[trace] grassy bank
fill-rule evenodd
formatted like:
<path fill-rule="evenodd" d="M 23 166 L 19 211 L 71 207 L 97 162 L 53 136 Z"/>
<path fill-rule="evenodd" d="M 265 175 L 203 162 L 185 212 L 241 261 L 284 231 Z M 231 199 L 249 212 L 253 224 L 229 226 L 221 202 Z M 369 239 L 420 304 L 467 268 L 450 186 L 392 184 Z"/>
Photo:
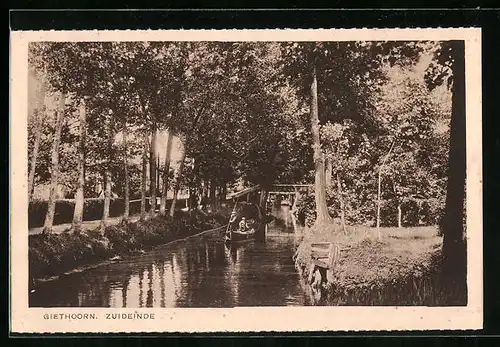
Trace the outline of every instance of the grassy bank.
<path fill-rule="evenodd" d="M 134 223 L 114 225 L 106 228 L 102 235 L 98 228 L 90 231 L 79 234 L 69 233 L 42 235 L 29 235 L 29 274 L 31 279 L 37 279 L 57 275 L 84 266 L 104 261 L 116 256 L 124 257 L 152 249 L 154 247 L 199 233 L 203 231 L 221 226 L 227 223 L 226 213 L 222 212 L 211 214 L 207 214 L 197 211 L 191 213 L 178 211 L 174 219 L 158 216 L 143 222 L 139 221 Z"/>
<path fill-rule="evenodd" d="M 378 240 L 375 228 L 352 228 L 347 234 L 327 232 L 312 233 L 310 229 L 306 229 L 299 239 L 296 257 L 296 265 L 304 276 L 308 276 L 310 257 L 310 243 L 321 241 L 335 242 L 341 251 L 333 272 L 333 280 L 321 289 L 327 294 L 322 297 L 330 304 L 343 305 L 424 305 L 429 306 L 452 305 L 466 305 L 466 289 L 446 284 L 441 273 L 441 257 L 442 237 L 438 236 L 437 227 L 416 227 L 414 228 L 382 228 L 382 238 Z"/>

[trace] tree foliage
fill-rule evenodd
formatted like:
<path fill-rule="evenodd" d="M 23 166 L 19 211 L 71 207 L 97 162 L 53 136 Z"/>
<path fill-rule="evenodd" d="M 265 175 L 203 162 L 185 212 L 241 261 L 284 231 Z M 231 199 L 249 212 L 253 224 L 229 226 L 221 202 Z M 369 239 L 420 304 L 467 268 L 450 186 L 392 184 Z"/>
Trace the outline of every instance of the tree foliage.
<path fill-rule="evenodd" d="M 328 164 L 325 168 L 336 183 L 327 185 L 326 203 L 332 216 L 339 217 L 341 199 L 347 224 L 374 223 L 377 188 L 377 171 L 392 142 L 394 149 L 387 161 L 382 180 L 383 224 L 395 224 L 395 205 L 402 204 L 404 224 L 435 223 L 440 214 L 439 207 L 445 195 L 448 130 L 450 107 L 449 91 L 440 87 L 452 80 L 447 46 L 443 43 L 440 55 L 432 56 L 438 46 L 428 42 L 295 42 L 274 43 L 230 42 L 54 42 L 30 44 L 30 64 L 46 81 L 49 94 L 65 90 L 68 96 L 66 120 L 61 132 L 61 173 L 58 182 L 67 186 L 70 195 L 74 192 L 77 179 L 78 101 L 87 97 L 87 107 L 85 159 L 86 197 L 98 195 L 92 182 L 103 182 L 105 169 L 111 172 L 114 192 L 120 195 L 124 192 L 124 155 L 129 156 L 128 173 L 131 196 L 138 198 L 141 188 L 141 157 L 145 137 L 150 138 L 152 129 L 168 130 L 181 139 L 186 155 L 183 172 L 179 176 L 179 187 L 188 188 L 194 194 L 220 197 L 234 184 L 239 182 L 269 187 L 274 183 L 311 183 L 314 177 L 313 142 L 309 118 L 311 69 L 316 68 L 321 152 Z M 41 132 L 35 182 L 39 185 L 50 181 L 50 149 L 55 120 L 48 111 Z M 415 68 L 424 66 L 421 56 L 428 57 L 426 74 Z M 130 134 L 125 143 L 120 136 L 125 126 Z M 34 138 L 34 123 L 30 122 L 29 138 Z M 157 171 L 154 167 L 148 175 L 151 180 Z"/>

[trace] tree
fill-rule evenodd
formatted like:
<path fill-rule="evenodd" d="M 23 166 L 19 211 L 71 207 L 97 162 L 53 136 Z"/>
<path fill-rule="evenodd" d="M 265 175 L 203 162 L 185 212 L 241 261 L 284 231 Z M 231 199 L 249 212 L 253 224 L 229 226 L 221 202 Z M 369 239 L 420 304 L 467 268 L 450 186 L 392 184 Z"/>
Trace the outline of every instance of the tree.
<path fill-rule="evenodd" d="M 185 164 L 186 152 L 187 140 L 182 138 L 181 143 L 182 143 L 181 150 L 181 156 L 179 162 L 180 164 L 176 175 L 175 180 L 173 191 L 173 197 L 170 208 L 169 215 L 172 219 L 174 216 L 177 199 L 179 190 L 180 190 L 184 168 Z"/>
<path fill-rule="evenodd" d="M 180 46 L 179 53 L 183 60 L 182 68 L 177 72 L 180 76 L 176 79 L 180 82 L 180 87 L 177 91 L 180 102 L 176 103 L 177 116 L 176 120 L 177 130 L 182 142 L 181 160 L 178 173 L 175 178 L 173 197 L 169 215 L 173 218 L 176 205 L 178 192 L 182 183 L 186 156 L 198 140 L 201 125 L 207 123 L 206 117 L 211 114 L 211 103 L 224 95 L 222 91 L 226 90 L 223 85 L 229 77 L 224 69 L 227 53 L 222 48 L 221 44 L 189 43 Z M 212 86 L 207 90 L 206 85 Z"/>
<path fill-rule="evenodd" d="M 162 179 L 162 191 L 160 205 L 160 215 L 165 216 L 166 212 L 166 207 L 167 195 L 169 184 L 168 180 L 169 182 L 170 165 L 172 149 L 173 135 L 174 135 L 170 128 L 168 128 L 166 149 L 164 166 L 163 170 Z"/>
<path fill-rule="evenodd" d="M 123 124 L 122 132 L 123 140 L 123 163 L 125 180 L 124 193 L 124 210 L 123 221 L 127 224 L 130 212 L 130 179 L 129 174 L 128 151 L 128 131 L 126 119 Z"/>
<path fill-rule="evenodd" d="M 348 120 L 344 120 L 341 124 L 328 122 L 321 127 L 321 135 L 323 139 L 323 147 L 325 156 L 329 163 L 326 170 L 327 176 L 334 174 L 336 183 L 335 185 L 337 190 L 336 195 L 340 211 L 340 218 L 342 229 L 345 233 L 347 232 L 346 225 L 346 207 L 343 189 L 342 188 L 342 177 L 346 176 L 351 171 L 360 169 L 354 165 L 352 161 L 349 161 L 349 156 L 360 155 L 359 149 L 356 145 L 355 137 L 361 135 L 355 133 L 352 122 Z M 332 188 L 332 184 L 327 182 L 327 188 Z M 356 146 L 356 150 L 351 149 Z"/>
<path fill-rule="evenodd" d="M 151 132 L 151 139 L 149 160 L 150 166 L 150 217 L 154 217 L 155 213 L 156 205 L 156 193 L 157 189 L 156 182 L 156 174 L 157 170 L 156 165 L 156 150 L 157 130 L 157 126 L 155 121 L 153 121 Z"/>
<path fill-rule="evenodd" d="M 442 84 L 447 84 L 452 89 L 452 101 L 448 166 L 445 210 L 441 225 L 443 236 L 443 245 L 444 269 L 452 281 L 465 285 L 467 269 L 465 230 L 463 225 L 466 169 L 466 150 L 465 146 L 466 132 L 465 107 L 465 54 L 464 41 L 448 41 L 440 43 L 440 48 L 436 53 L 436 60 L 429 70 L 427 76 L 428 85 L 432 89 Z"/>
<path fill-rule="evenodd" d="M 106 147 L 108 152 L 106 164 L 104 170 L 104 182 L 105 186 L 104 191 L 104 195 L 103 212 L 101 224 L 101 230 L 103 231 L 106 226 L 108 226 L 109 220 L 110 209 L 112 189 L 112 174 L 113 146 L 115 135 L 115 122 L 113 112 L 111 109 L 108 109 L 107 126 L 107 143 Z"/>
<path fill-rule="evenodd" d="M 43 78 L 40 84 L 40 93 L 36 95 L 37 102 L 33 111 L 32 119 L 33 123 L 33 130 L 34 134 L 33 147 L 31 154 L 31 166 L 29 171 L 28 192 L 29 196 L 28 197 L 29 201 L 31 201 L 34 190 L 35 184 L 35 175 L 37 166 L 38 154 L 43 130 L 41 116 L 45 114 L 46 110 L 45 103 L 46 86 L 46 82 Z M 34 57 L 32 57 L 33 52 L 30 49 L 30 61 L 33 61 Z M 35 76 L 37 75 L 35 71 Z"/>
<path fill-rule="evenodd" d="M 326 182 L 324 160 L 324 156 L 322 152 L 320 140 L 320 126 L 318 112 L 317 78 L 316 66 L 313 64 L 312 71 L 311 94 L 311 101 L 310 114 L 313 144 L 315 168 L 315 190 L 316 212 L 316 225 L 328 224 L 332 222 L 331 219 L 326 202 Z"/>
<path fill-rule="evenodd" d="M 80 130 L 80 135 L 78 153 L 78 180 L 76 188 L 74 213 L 73 217 L 72 228 L 76 234 L 81 231 L 84 209 L 84 197 L 85 175 L 85 159 L 86 127 L 86 116 L 85 101 L 83 98 L 80 102 L 79 118 L 80 122 L 79 126 Z"/>
<path fill-rule="evenodd" d="M 143 140 L 142 160 L 141 183 L 141 203 L 140 216 L 140 220 L 143 221 L 146 219 L 146 202 L 147 180 L 147 163 L 148 141 L 148 137 L 144 135 Z"/>
<path fill-rule="evenodd" d="M 382 171 L 384 168 L 386 163 L 389 158 L 394 147 L 395 142 L 395 138 L 392 142 L 389 150 L 382 160 L 378 170 L 378 180 L 377 201 L 377 215 L 376 219 L 377 223 L 376 228 L 377 226 L 377 233 L 379 240 L 381 239 L 380 226 L 380 220 L 381 198 L 381 191 L 382 175 Z"/>
<path fill-rule="evenodd" d="M 59 148 L 61 135 L 61 131 L 64 121 L 65 101 L 66 95 L 63 91 L 59 98 L 59 107 L 56 113 L 56 124 L 51 153 L 51 174 L 50 193 L 47 212 L 44 223 L 43 234 L 48 234 L 52 232 L 56 203 L 56 198 L 58 182 L 59 168 Z"/>

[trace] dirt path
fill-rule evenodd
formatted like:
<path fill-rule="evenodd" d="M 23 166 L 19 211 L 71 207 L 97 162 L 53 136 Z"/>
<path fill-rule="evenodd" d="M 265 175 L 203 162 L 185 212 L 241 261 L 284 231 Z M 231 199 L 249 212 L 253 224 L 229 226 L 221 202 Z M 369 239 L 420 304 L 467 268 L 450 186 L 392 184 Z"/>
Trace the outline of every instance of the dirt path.
<path fill-rule="evenodd" d="M 91 230 L 97 228 L 100 224 L 102 220 L 95 220 L 93 221 L 87 221 L 83 222 L 82 226 L 83 230 Z M 71 227 L 71 223 L 67 223 L 65 224 L 53 225 L 53 233 L 58 234 Z M 39 227 L 35 228 L 29 229 L 29 235 L 34 235 L 42 233 L 43 227 Z M 122 217 L 115 217 L 109 219 L 109 225 L 115 225 L 121 222 Z M 130 216 L 129 219 L 130 222 L 135 222 L 140 219 L 138 214 L 134 216 Z"/>

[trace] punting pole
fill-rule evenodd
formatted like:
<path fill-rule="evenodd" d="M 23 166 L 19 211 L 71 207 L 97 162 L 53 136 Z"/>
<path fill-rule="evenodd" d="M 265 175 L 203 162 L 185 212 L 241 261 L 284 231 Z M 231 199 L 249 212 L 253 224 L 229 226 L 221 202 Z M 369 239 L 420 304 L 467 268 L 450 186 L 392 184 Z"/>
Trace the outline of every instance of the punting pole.
<path fill-rule="evenodd" d="M 231 216 L 235 213 L 236 208 L 238 199 L 240 197 L 237 197 L 234 205 L 233 208 L 230 218 L 229 222 L 228 223 L 226 230 L 226 235 L 229 229 L 231 220 Z"/>

